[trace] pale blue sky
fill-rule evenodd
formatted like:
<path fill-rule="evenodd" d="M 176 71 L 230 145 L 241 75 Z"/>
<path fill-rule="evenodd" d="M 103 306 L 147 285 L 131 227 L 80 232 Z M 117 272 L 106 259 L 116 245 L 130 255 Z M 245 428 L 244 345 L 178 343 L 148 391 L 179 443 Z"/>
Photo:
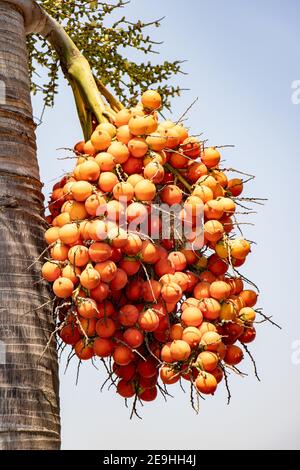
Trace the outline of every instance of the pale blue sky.
<path fill-rule="evenodd" d="M 71 367 L 61 378 L 61 394 L 63 449 L 167 449 L 188 448 L 205 449 L 228 448 L 300 448 L 300 366 L 292 363 L 293 343 L 300 339 L 299 282 L 299 255 L 298 236 L 300 228 L 298 212 L 300 130 L 300 105 L 291 104 L 292 82 L 300 78 L 300 37 L 299 26 L 300 4 L 298 0 L 194 0 L 182 2 L 175 0 L 133 0 L 127 8 L 127 16 L 149 20 L 166 15 L 161 29 L 153 31 L 156 38 L 164 41 L 160 58 L 187 59 L 183 69 L 190 75 L 177 77 L 182 87 L 191 89 L 173 103 L 174 115 L 179 116 L 195 98 L 200 98 L 189 114 L 189 124 L 195 133 L 203 131 L 212 144 L 235 144 L 236 148 L 223 151 L 227 164 L 258 176 L 248 187 L 248 193 L 270 199 L 252 220 L 257 225 L 245 229 L 248 237 L 258 242 L 243 272 L 261 286 L 259 306 L 268 314 L 272 314 L 284 328 L 282 332 L 265 323 L 259 328 L 257 340 L 251 349 L 256 358 L 262 382 L 258 383 L 253 377 L 243 379 L 231 377 L 232 403 L 226 406 L 226 390 L 221 385 L 215 397 L 202 402 L 200 415 L 196 416 L 189 406 L 189 396 L 174 386 L 175 399 L 165 402 L 161 399 L 142 408 L 143 421 L 129 421 L 129 412 L 113 391 L 100 393 L 100 386 L 105 377 L 103 369 L 99 372 L 87 363 L 81 369 L 79 385 L 75 388 L 75 366 Z M 69 147 L 82 138 L 70 90 L 63 82 L 54 109 L 46 111 L 43 124 L 38 128 L 38 152 L 42 178 L 47 194 L 50 186 L 49 181 L 72 167 L 70 161 L 56 161 L 63 153 L 55 151 L 59 147 Z M 41 100 L 34 98 L 34 114 L 39 115 L 41 108 Z M 252 373 L 251 365 L 247 359 L 243 370 Z"/>

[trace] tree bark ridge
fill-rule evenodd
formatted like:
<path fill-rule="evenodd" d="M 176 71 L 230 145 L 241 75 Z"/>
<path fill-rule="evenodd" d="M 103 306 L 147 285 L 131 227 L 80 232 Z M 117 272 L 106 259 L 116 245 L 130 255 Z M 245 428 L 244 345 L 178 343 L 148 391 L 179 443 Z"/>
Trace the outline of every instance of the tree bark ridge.
<path fill-rule="evenodd" d="M 6 101 L 0 105 L 0 340 L 4 346 L 5 358 L 0 358 L 0 450 L 13 449 L 60 449 L 60 429 L 57 356 L 55 343 L 53 340 L 41 360 L 41 356 L 54 328 L 54 322 L 52 312 L 51 293 L 46 283 L 40 282 L 40 262 L 35 263 L 32 268 L 28 268 L 45 248 L 43 234 L 46 226 L 43 220 L 43 199 L 36 153 L 35 126 L 32 117 L 27 61 L 26 40 L 23 16 L 18 8 L 7 2 L 0 0 L 0 79 L 6 90 Z M 43 308 L 39 308 L 43 304 L 49 302 Z"/>

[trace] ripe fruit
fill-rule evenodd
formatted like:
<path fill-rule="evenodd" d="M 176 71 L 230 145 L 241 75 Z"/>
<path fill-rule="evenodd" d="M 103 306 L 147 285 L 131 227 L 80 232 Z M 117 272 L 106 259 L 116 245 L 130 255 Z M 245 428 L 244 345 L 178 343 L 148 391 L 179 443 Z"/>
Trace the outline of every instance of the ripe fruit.
<path fill-rule="evenodd" d="M 95 355 L 101 357 L 101 358 L 108 357 L 113 353 L 114 349 L 114 343 L 109 339 L 100 338 L 96 338 L 94 342 L 93 348 L 94 350 Z"/>
<path fill-rule="evenodd" d="M 97 162 L 92 160 L 88 160 L 83 163 L 79 165 L 79 177 L 81 180 L 88 181 L 96 181 L 99 177 L 100 172 L 100 168 Z M 73 185 L 71 189 L 73 192 Z"/>
<path fill-rule="evenodd" d="M 76 327 L 73 323 L 65 325 L 59 332 L 60 337 L 64 342 L 65 343 L 69 345 L 74 345 L 80 340 L 80 336 L 81 336 L 77 326 Z"/>
<path fill-rule="evenodd" d="M 93 191 L 93 186 L 87 181 L 77 181 L 76 183 L 72 183 L 71 192 L 74 199 L 79 202 L 85 202 L 87 198 L 91 196 Z"/>
<path fill-rule="evenodd" d="M 187 327 L 188 326 L 199 327 L 203 321 L 203 316 L 200 309 L 195 307 L 188 307 L 182 312 L 181 319 Z"/>
<path fill-rule="evenodd" d="M 208 220 L 204 225 L 204 233 L 206 240 L 210 241 L 215 242 L 221 239 L 223 235 L 224 231 L 223 225 L 217 220 Z"/>
<path fill-rule="evenodd" d="M 109 259 L 112 253 L 112 249 L 111 248 L 107 243 L 101 242 L 94 242 L 90 247 L 88 251 L 90 259 L 94 262 L 98 263 L 101 262 L 105 261 Z"/>
<path fill-rule="evenodd" d="M 154 243 L 153 243 L 148 240 L 144 240 L 142 243 L 141 251 L 140 256 L 142 261 L 149 264 L 154 264 L 158 261 L 159 257 L 159 253 Z"/>
<path fill-rule="evenodd" d="M 167 284 L 164 284 L 161 290 L 161 294 L 166 303 L 175 303 L 179 301 L 181 299 L 182 295 L 182 290 L 178 284 L 174 282 L 171 282 Z"/>
<path fill-rule="evenodd" d="M 106 122 L 108 123 L 103 123 L 99 124 L 96 128 L 96 130 L 99 130 L 107 132 L 111 137 L 111 138 L 115 137 L 116 133 L 116 128 L 113 124 Z"/>
<path fill-rule="evenodd" d="M 91 337 L 95 336 L 96 332 L 96 319 L 94 318 L 87 319 L 83 318 L 79 318 L 80 325 L 80 329 L 81 333 L 83 331 L 85 332 L 87 336 Z"/>
<path fill-rule="evenodd" d="M 181 340 L 182 338 L 183 333 L 184 329 L 180 323 L 176 323 L 171 327 L 170 332 L 170 339 L 175 340 Z"/>
<path fill-rule="evenodd" d="M 141 346 L 144 340 L 144 336 L 143 334 L 139 329 L 135 328 L 129 328 L 125 330 L 123 337 L 124 337 L 124 341 L 128 344 L 128 346 L 135 349 Z"/>
<path fill-rule="evenodd" d="M 231 292 L 231 290 L 230 285 L 223 281 L 214 281 L 210 286 L 210 293 L 211 297 L 217 300 L 222 300 L 226 299 L 230 296 Z"/>
<path fill-rule="evenodd" d="M 94 355 L 94 352 L 92 343 L 86 343 L 86 341 L 82 339 L 76 343 L 74 350 L 75 349 L 76 356 L 81 360 L 87 360 L 91 359 Z"/>
<path fill-rule="evenodd" d="M 204 207 L 204 214 L 207 220 L 208 219 L 213 219 L 218 220 L 222 218 L 224 211 L 223 206 L 221 202 L 215 199 L 207 201 Z"/>
<path fill-rule="evenodd" d="M 113 261 L 107 260 L 109 261 L 104 261 L 95 265 L 95 268 L 98 272 L 102 281 L 108 283 L 112 281 L 116 275 L 117 271 L 117 266 Z"/>
<path fill-rule="evenodd" d="M 220 321 L 234 321 L 236 318 L 236 310 L 234 304 L 229 300 L 227 301 L 222 302 L 221 307 L 221 309 L 219 317 Z"/>
<path fill-rule="evenodd" d="M 254 341 L 256 337 L 256 332 L 255 328 L 251 327 L 247 327 L 242 334 L 243 335 L 240 335 L 238 339 L 241 343 L 246 344 L 250 343 Z"/>
<path fill-rule="evenodd" d="M 124 288 L 126 285 L 128 281 L 128 277 L 125 271 L 119 268 L 117 268 L 116 274 L 112 281 L 111 280 L 110 286 L 113 291 L 118 291 Z"/>
<path fill-rule="evenodd" d="M 189 345 L 186 341 L 182 340 L 173 340 L 173 341 L 170 346 L 170 350 L 172 358 L 175 361 L 185 361 L 189 357 L 191 353 L 191 349 Z"/>
<path fill-rule="evenodd" d="M 209 331 L 205 333 L 204 333 L 201 339 L 200 345 L 201 344 L 204 348 L 205 350 L 210 351 L 217 351 L 221 342 L 221 336 L 217 333 L 213 331 Z"/>
<path fill-rule="evenodd" d="M 224 360 L 226 364 L 231 365 L 235 365 L 239 364 L 242 360 L 244 355 L 243 356 L 243 352 L 238 346 L 234 345 L 229 345 L 227 348 Z"/>
<path fill-rule="evenodd" d="M 135 391 L 134 384 L 123 379 L 119 381 L 117 385 L 117 393 L 124 398 L 130 398 L 134 396 L 136 392 Z"/>
<path fill-rule="evenodd" d="M 173 362 L 173 358 L 171 354 L 170 347 L 172 343 L 170 342 L 169 342 L 165 344 L 164 345 L 161 350 L 160 356 L 162 361 L 166 362 L 167 363 L 171 363 Z"/>
<path fill-rule="evenodd" d="M 185 155 L 194 159 L 195 159 L 200 156 L 201 150 L 201 145 L 198 139 L 194 137 L 187 137 L 183 142 L 181 146 L 182 151 Z"/>
<path fill-rule="evenodd" d="M 140 360 L 137 367 L 137 371 L 139 375 L 145 378 L 150 378 L 154 376 L 157 376 L 157 366 L 156 362 L 154 362 L 153 358 L 151 358 L 147 360 Z"/>
<path fill-rule="evenodd" d="M 106 131 L 101 129 L 98 127 L 93 133 L 91 137 L 91 142 L 94 147 L 97 151 L 101 151 L 106 150 L 109 146 L 110 145 L 112 136 Z"/>
<path fill-rule="evenodd" d="M 78 240 L 80 236 L 80 231 L 78 226 L 75 222 L 71 224 L 67 224 L 62 227 L 59 228 L 59 237 L 62 242 L 66 244 L 72 244 L 78 241 Z"/>
<path fill-rule="evenodd" d="M 53 225 L 55 221 L 55 224 L 56 226 L 61 227 L 73 220 L 71 217 L 72 216 L 71 211 L 69 212 L 63 212 L 56 217 L 55 218 L 53 222 Z M 73 201 L 72 206 L 73 208 L 76 204 L 76 202 L 74 202 Z"/>
<path fill-rule="evenodd" d="M 160 370 L 160 377 L 163 383 L 168 385 L 173 384 L 179 381 L 180 377 L 180 375 L 179 373 L 174 371 L 168 366 L 163 366 Z"/>
<path fill-rule="evenodd" d="M 229 190 L 232 195 L 232 196 L 236 197 L 240 195 L 242 193 L 243 189 L 243 182 L 242 180 L 238 178 L 235 178 L 228 181 L 227 189 Z"/>
<path fill-rule="evenodd" d="M 167 143 L 167 137 L 158 133 L 152 132 L 154 133 L 152 133 L 146 137 L 146 141 L 150 149 L 154 151 L 161 151 L 166 147 Z"/>
<path fill-rule="evenodd" d="M 127 259 L 122 259 L 119 263 L 120 268 L 128 275 L 126 276 L 132 276 L 136 274 L 140 269 L 140 265 L 141 267 L 140 261 L 132 259 L 126 260 Z"/>
<path fill-rule="evenodd" d="M 254 309 L 249 307 L 244 307 L 239 311 L 238 316 L 243 322 L 248 323 L 252 323 L 255 321 L 256 317 L 256 313 Z"/>
<path fill-rule="evenodd" d="M 196 186 L 192 194 L 195 196 L 199 197 L 204 203 L 208 203 L 208 202 L 213 200 L 216 202 L 218 202 L 214 200 L 214 195 L 212 190 L 208 187 L 203 185 L 201 186 Z"/>
<path fill-rule="evenodd" d="M 196 347 L 200 343 L 201 337 L 202 336 L 199 330 L 200 329 L 193 326 L 188 326 L 190 327 L 185 328 L 182 333 L 182 340 L 186 342 L 192 348 Z"/>
<path fill-rule="evenodd" d="M 134 188 L 128 183 L 121 182 L 116 184 L 113 189 L 113 194 L 116 200 L 120 200 L 121 199 L 126 201 L 130 201 L 132 198 L 134 194 Z"/>
<path fill-rule="evenodd" d="M 62 277 L 68 278 L 69 279 L 73 282 L 74 286 L 79 283 L 79 277 L 81 273 L 81 269 L 69 263 L 62 269 Z"/>
<path fill-rule="evenodd" d="M 68 252 L 68 258 L 71 264 L 72 264 L 79 267 L 85 266 L 88 262 L 90 260 L 88 248 L 82 245 L 76 245 L 72 247 L 71 247 Z"/>
<path fill-rule="evenodd" d="M 89 319 L 95 317 L 97 314 L 97 306 L 96 301 L 90 298 L 79 298 L 77 301 L 77 309 L 79 314 L 84 318 Z"/>
<path fill-rule="evenodd" d="M 69 214 L 69 218 L 70 219 L 65 222 L 67 223 L 71 221 L 79 221 L 83 220 L 88 217 L 88 213 L 83 202 L 73 201 L 72 201 Z"/>
<path fill-rule="evenodd" d="M 150 162 L 145 166 L 144 171 L 144 178 L 149 180 L 157 184 L 162 182 L 164 178 L 164 174 L 165 174 L 163 166 L 160 163 L 156 162 Z"/>
<path fill-rule="evenodd" d="M 201 176 L 207 175 L 208 171 L 206 166 L 202 163 L 198 162 L 191 162 L 188 164 L 187 173 L 187 177 L 190 182 L 195 183 L 198 181 Z M 213 194 L 212 192 L 212 196 L 213 198 Z"/>
<path fill-rule="evenodd" d="M 147 309 L 147 310 L 143 312 L 139 315 L 138 322 L 141 329 L 148 332 L 152 332 L 156 330 L 158 328 L 159 324 L 159 318 L 157 314 L 154 310 L 155 309 Z"/>
<path fill-rule="evenodd" d="M 117 140 L 127 145 L 129 141 L 133 138 L 133 136 L 130 132 L 129 127 L 126 123 L 126 125 L 120 126 L 117 130 L 116 134 Z"/>
<path fill-rule="evenodd" d="M 136 158 L 140 158 L 144 157 L 148 150 L 148 145 L 144 139 L 137 137 L 133 137 L 128 143 L 128 148 L 132 156 Z"/>
<path fill-rule="evenodd" d="M 144 92 L 141 98 L 142 103 L 144 107 L 150 110 L 155 110 L 160 108 L 162 100 L 160 95 L 157 91 L 151 90 L 146 90 L 148 91 Z"/>
<path fill-rule="evenodd" d="M 254 291 L 250 290 L 243 290 L 239 295 L 240 299 L 244 302 L 245 306 L 250 307 L 252 307 L 256 305 L 257 300 L 258 296 Z"/>
<path fill-rule="evenodd" d="M 127 147 L 124 143 L 116 141 L 115 141 L 108 147 L 107 152 L 112 155 L 113 159 L 114 162 L 118 164 L 122 164 L 126 162 L 128 159 L 130 155 L 130 153 Z"/>
<path fill-rule="evenodd" d="M 130 183 L 134 188 L 136 185 L 136 184 L 144 179 L 142 175 L 138 174 L 132 174 L 128 177 L 127 182 Z"/>
<path fill-rule="evenodd" d="M 60 298 L 66 298 L 71 296 L 73 292 L 74 288 L 74 286 L 71 280 L 66 278 L 60 277 L 54 281 L 53 287 L 53 291 L 56 296 Z"/>
<path fill-rule="evenodd" d="M 148 402 L 152 401 L 156 399 L 158 393 L 157 391 L 157 387 L 153 386 L 155 387 L 148 388 L 139 393 L 139 397 L 142 401 L 146 401 Z M 142 384 L 140 381 L 140 385 L 144 388 Z"/>
<path fill-rule="evenodd" d="M 134 193 L 136 198 L 141 201 L 151 201 L 155 198 L 156 192 L 156 188 L 154 184 L 149 180 L 147 179 L 143 179 L 136 184 L 134 188 Z"/>
<path fill-rule="evenodd" d="M 250 253 L 251 249 L 250 243 L 248 241 L 241 239 L 236 239 L 231 242 L 230 246 L 231 250 L 231 256 L 239 260 L 244 258 Z"/>
<path fill-rule="evenodd" d="M 219 318 L 221 310 L 221 306 L 219 302 L 216 299 L 212 298 L 204 298 L 200 303 L 199 308 L 201 311 L 205 319 L 211 321 L 216 320 Z"/>
<path fill-rule="evenodd" d="M 43 266 L 42 269 L 42 277 L 46 280 L 50 282 L 52 282 L 59 278 L 60 277 L 62 273 L 60 268 L 58 264 L 50 262 L 47 261 Z"/>
<path fill-rule="evenodd" d="M 172 265 L 174 266 L 176 271 L 184 271 L 187 266 L 187 261 L 185 256 L 184 253 L 178 251 L 178 252 L 172 251 L 168 256 L 168 260 L 171 261 Z"/>
<path fill-rule="evenodd" d="M 163 202 L 171 206 L 176 204 L 180 204 L 182 200 L 183 195 L 182 195 L 182 190 L 175 185 L 166 185 L 160 193 L 160 197 L 162 201 Z"/>
<path fill-rule="evenodd" d="M 144 281 L 143 285 L 142 286 L 142 290 L 141 295 L 142 293 L 143 299 L 147 302 L 153 302 L 157 301 L 160 295 L 161 291 L 161 285 L 158 281 L 154 280 L 150 280 L 148 281 Z"/>
<path fill-rule="evenodd" d="M 83 153 L 87 155 L 94 155 L 96 153 L 96 149 L 95 148 L 90 140 L 88 140 L 88 141 L 84 143 L 83 148 Z"/>
<path fill-rule="evenodd" d="M 207 372 L 211 372 L 215 370 L 218 365 L 219 360 L 218 355 L 212 352 L 208 351 L 202 351 L 198 356 L 196 360 L 196 366 Z"/>
<path fill-rule="evenodd" d="M 116 364 L 113 364 L 113 371 L 118 377 L 123 379 L 127 381 L 128 382 L 135 378 L 136 372 L 136 368 L 134 363 L 129 363 L 128 365 L 124 366 L 120 366 Z"/>
<path fill-rule="evenodd" d="M 220 161 L 221 156 L 219 152 L 214 148 L 215 147 L 205 148 L 201 156 L 201 162 L 205 164 L 207 168 L 212 168 L 218 165 Z"/>
<path fill-rule="evenodd" d="M 227 197 L 219 197 L 218 200 L 219 203 L 221 203 L 224 213 L 224 215 L 228 217 L 229 216 L 233 215 L 236 209 L 236 205 L 233 200 Z"/>
<path fill-rule="evenodd" d="M 205 394 L 214 394 L 217 388 L 217 381 L 215 377 L 211 374 L 207 372 L 200 372 L 195 382 L 196 387 L 199 392 Z"/>
<path fill-rule="evenodd" d="M 115 125 L 118 127 L 120 127 L 124 125 L 127 125 L 131 117 L 131 113 L 130 110 L 124 108 L 116 114 L 115 119 Z"/>
<path fill-rule="evenodd" d="M 133 305 L 124 305 L 120 310 L 118 319 L 120 323 L 124 326 L 132 326 L 136 324 L 138 320 L 139 316 L 139 312 L 137 308 Z"/>
<path fill-rule="evenodd" d="M 210 276 L 213 274 L 217 277 L 226 273 L 228 269 L 228 265 L 226 261 L 222 260 L 220 257 L 215 254 L 214 254 L 209 257 L 207 267 L 211 274 L 206 276 L 206 280 L 209 282 L 214 282 L 215 278 Z M 204 280 L 203 276 L 201 280 Z"/>
<path fill-rule="evenodd" d="M 115 314 L 115 310 L 113 305 L 109 300 L 105 300 L 97 304 L 97 317 L 100 318 L 106 318 L 111 316 Z"/>
<path fill-rule="evenodd" d="M 45 233 L 44 237 L 46 241 L 47 244 L 50 245 L 54 243 L 58 240 L 59 236 L 59 227 L 50 227 Z"/>
<path fill-rule="evenodd" d="M 98 183 L 99 188 L 103 191 L 106 192 L 111 192 L 115 186 L 118 182 L 119 181 L 117 177 L 114 173 L 110 172 L 102 172 L 100 175 Z"/>
<path fill-rule="evenodd" d="M 131 349 L 121 344 L 117 345 L 115 349 L 113 354 L 113 358 L 116 364 L 124 366 L 128 364 L 132 361 L 134 357 L 134 354 L 131 350 Z"/>
<path fill-rule="evenodd" d="M 205 298 L 209 298 L 211 296 L 210 291 L 210 285 L 212 285 L 208 282 L 203 281 L 196 284 L 193 291 L 193 294 L 195 298 L 200 300 Z"/>
<path fill-rule="evenodd" d="M 115 156 L 110 153 L 106 152 L 100 152 L 95 158 L 95 162 L 97 163 L 99 167 L 101 172 L 111 171 L 115 168 L 116 164 Z"/>
<path fill-rule="evenodd" d="M 94 289 L 97 287 L 100 282 L 100 275 L 98 271 L 89 265 L 80 275 L 80 284 L 84 287 L 89 290 Z"/>
<path fill-rule="evenodd" d="M 109 318 L 101 318 L 96 324 L 96 331 L 97 335 L 101 338 L 109 338 L 113 336 L 116 330 L 116 326 L 113 320 Z"/>

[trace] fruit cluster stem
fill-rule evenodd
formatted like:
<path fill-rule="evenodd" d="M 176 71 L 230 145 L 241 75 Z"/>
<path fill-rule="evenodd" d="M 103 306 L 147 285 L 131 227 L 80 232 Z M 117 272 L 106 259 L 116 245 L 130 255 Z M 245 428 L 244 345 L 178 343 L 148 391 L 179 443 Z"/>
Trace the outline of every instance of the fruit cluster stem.
<path fill-rule="evenodd" d="M 110 121 L 110 115 L 106 110 L 105 105 L 93 76 L 89 63 L 80 51 L 61 25 L 45 11 L 42 12 L 46 20 L 45 27 L 41 33 L 44 38 L 49 41 L 52 46 L 55 50 L 60 60 L 62 69 L 72 88 L 77 108 L 85 139 L 89 139 L 92 131 L 92 120 L 93 114 L 99 123 Z"/>
<path fill-rule="evenodd" d="M 179 171 L 175 169 L 175 168 L 168 164 L 165 164 L 165 168 L 176 176 L 179 181 L 184 185 L 186 189 L 190 192 L 192 191 L 192 187 L 186 180 Z"/>
<path fill-rule="evenodd" d="M 34 33 L 39 34 L 52 45 L 58 56 L 65 76 L 71 86 L 76 104 L 77 110 L 84 136 L 87 141 L 90 137 L 92 132 L 92 121 L 95 116 L 98 123 L 109 122 L 113 120 L 114 112 L 122 109 L 122 105 L 112 96 L 101 81 L 97 79 L 97 84 L 93 74 L 90 65 L 84 56 L 61 25 L 33 0 L 7 0 L 23 13 L 25 24 L 27 34 Z M 106 106 L 102 96 L 107 100 L 110 106 Z"/>

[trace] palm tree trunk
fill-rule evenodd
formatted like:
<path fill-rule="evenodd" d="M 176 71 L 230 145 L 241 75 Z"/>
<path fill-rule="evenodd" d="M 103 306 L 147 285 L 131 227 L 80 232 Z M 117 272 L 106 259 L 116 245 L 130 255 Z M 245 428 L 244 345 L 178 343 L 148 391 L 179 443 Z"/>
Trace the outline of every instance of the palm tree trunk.
<path fill-rule="evenodd" d="M 54 340 L 41 359 L 42 353 L 54 328 L 51 303 L 38 308 L 52 299 L 48 288 L 43 282 L 38 282 L 40 275 L 38 262 L 31 269 L 27 268 L 40 254 L 44 248 L 43 235 L 44 227 L 43 216 L 43 199 L 36 155 L 35 128 L 32 118 L 28 72 L 24 20 L 20 11 L 10 3 L 0 0 L 0 85 L 1 89 L 0 116 L 0 449 L 58 449 L 60 445 L 60 430 L 57 356 Z"/>

